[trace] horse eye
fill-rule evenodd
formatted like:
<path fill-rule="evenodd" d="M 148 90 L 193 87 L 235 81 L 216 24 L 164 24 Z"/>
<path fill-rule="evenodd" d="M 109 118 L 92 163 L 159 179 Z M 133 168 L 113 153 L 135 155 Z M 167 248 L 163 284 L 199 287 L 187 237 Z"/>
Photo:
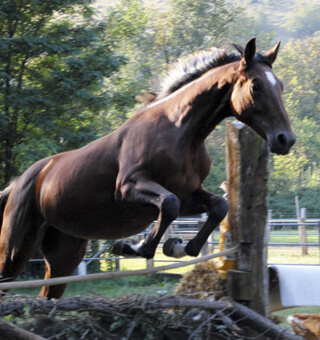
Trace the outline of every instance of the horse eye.
<path fill-rule="evenodd" d="M 260 91 L 261 89 L 261 87 L 259 83 L 260 82 L 254 81 L 251 83 L 251 91 L 252 93 L 256 93 Z"/>

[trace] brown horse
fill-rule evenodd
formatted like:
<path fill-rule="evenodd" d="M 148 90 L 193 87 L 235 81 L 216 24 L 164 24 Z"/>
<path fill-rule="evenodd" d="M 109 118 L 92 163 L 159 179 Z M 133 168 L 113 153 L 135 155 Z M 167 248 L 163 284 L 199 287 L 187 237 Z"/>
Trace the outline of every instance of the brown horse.
<path fill-rule="evenodd" d="M 224 199 L 204 190 L 202 184 L 209 171 L 210 161 L 204 142 L 209 133 L 225 118 L 232 116 L 247 124 L 268 142 L 271 151 L 280 154 L 287 154 L 295 140 L 281 96 L 283 85 L 274 74 L 271 67 L 278 53 L 279 43 L 264 55 L 256 54 L 255 39 L 251 39 L 244 49 L 234 44 L 239 53 L 230 54 L 218 49 L 193 55 L 187 62 L 178 64 L 152 103 L 138 112 L 117 130 L 79 149 L 55 155 L 41 160 L 34 164 L 9 187 L 3 192 L 0 204 L 3 217 L 0 241 L 0 272 L 3 280 L 11 280 L 15 278 L 39 246 L 46 261 L 46 278 L 70 275 L 82 259 L 88 239 L 120 239 L 142 232 L 156 218 L 156 224 L 143 242 L 136 246 L 121 240 L 114 248 L 114 253 L 152 258 L 163 234 L 171 222 L 180 215 L 207 213 L 209 218 L 196 236 L 186 244 L 176 239 L 167 241 L 164 247 L 165 255 L 179 257 L 186 255 L 197 256 L 207 238 L 218 225 L 227 213 L 228 205 Z M 52 287 L 44 287 L 39 295 L 50 298 L 59 298 L 65 289 L 64 285 Z"/>

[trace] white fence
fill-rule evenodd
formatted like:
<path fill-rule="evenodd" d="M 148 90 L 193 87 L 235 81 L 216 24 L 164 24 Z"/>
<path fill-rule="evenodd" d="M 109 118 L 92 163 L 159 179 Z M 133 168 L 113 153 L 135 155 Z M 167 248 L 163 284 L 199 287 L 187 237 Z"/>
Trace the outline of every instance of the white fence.
<path fill-rule="evenodd" d="M 320 257 L 320 219 L 314 218 L 301 220 L 296 218 L 284 219 L 272 219 L 268 220 L 267 226 L 269 230 L 269 242 L 268 244 L 270 248 L 283 247 L 304 247 L 313 249 L 318 248 Z M 200 217 L 183 218 L 179 218 L 172 223 L 166 232 L 159 245 L 160 249 L 167 238 L 178 237 L 186 241 L 193 238 L 205 220 L 207 216 L 198 216 Z M 110 257 L 105 255 L 108 246 L 105 241 L 99 241 L 99 251 L 90 256 L 88 252 L 79 266 L 77 272 L 78 275 L 85 275 L 89 266 L 95 261 L 114 261 L 117 270 L 120 270 L 120 261 L 126 261 L 126 258 L 115 256 Z M 219 243 L 219 228 L 212 233 L 202 250 L 201 257 L 210 254 Z M 301 226 L 305 227 L 307 238 L 312 239 L 312 242 L 289 242 L 290 238 L 302 239 L 299 230 Z M 155 262 L 181 262 L 179 260 L 168 258 L 169 259 L 153 260 L 146 261 L 146 267 L 151 268 Z M 153 226 L 151 225 L 146 231 L 133 237 L 138 241 L 142 239 L 148 234 L 148 230 Z M 43 261 L 43 259 L 31 259 L 30 262 L 36 262 Z M 273 238 L 281 238 L 282 242 L 274 241 Z"/>
<path fill-rule="evenodd" d="M 269 219 L 267 226 L 269 230 L 269 247 L 300 247 L 304 249 L 308 249 L 308 247 L 318 247 L 320 256 L 320 219 L 293 219 Z M 186 241 L 193 238 L 198 231 L 206 217 L 205 215 L 197 218 L 179 218 L 172 223 L 166 232 L 159 245 L 160 249 L 167 239 L 173 237 L 178 237 Z M 100 260 L 115 261 L 117 271 L 120 267 L 120 261 L 124 261 L 127 259 L 120 257 L 101 257 L 100 255 L 104 253 L 107 247 L 103 245 L 104 241 L 101 241 L 102 246 L 98 253 L 90 257 L 85 257 L 78 269 L 78 274 L 84 275 L 87 271 L 87 266 L 94 261 Z M 213 232 L 202 250 L 201 255 L 205 256 L 213 251 L 213 250 L 219 243 L 219 231 L 218 229 Z M 153 267 L 154 262 L 178 262 L 181 260 L 171 259 L 166 260 L 152 260 L 146 261 L 146 265 L 148 268 Z M 301 242 L 301 226 L 303 226 L 307 234 L 307 237 L 312 239 L 312 242 Z M 152 225 L 146 231 L 133 237 L 138 241 L 144 238 L 147 234 Z M 300 242 L 292 242 L 292 238 L 299 238 Z M 273 241 L 274 238 L 281 238 L 282 242 Z"/>

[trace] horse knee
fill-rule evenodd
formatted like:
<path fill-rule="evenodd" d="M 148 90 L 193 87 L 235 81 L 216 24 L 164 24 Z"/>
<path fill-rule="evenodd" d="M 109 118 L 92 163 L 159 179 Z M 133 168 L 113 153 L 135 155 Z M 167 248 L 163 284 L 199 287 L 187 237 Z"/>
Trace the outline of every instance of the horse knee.
<path fill-rule="evenodd" d="M 211 207 L 208 212 L 210 216 L 219 221 L 219 222 L 223 220 L 227 214 L 229 209 L 229 205 L 227 201 L 222 197 L 218 196 L 216 196 L 212 203 Z"/>
<path fill-rule="evenodd" d="M 161 208 L 163 218 L 164 218 L 171 222 L 172 221 L 176 219 L 179 215 L 180 207 L 180 202 L 178 198 L 173 194 L 171 194 L 167 196 L 162 203 Z"/>
<path fill-rule="evenodd" d="M 179 216 L 180 208 L 180 202 L 178 198 L 173 194 L 168 194 L 164 199 L 161 204 L 160 210 L 161 214 L 160 220 L 158 220 L 159 225 L 148 235 L 154 235 L 141 245 L 138 251 L 139 255 L 147 259 L 153 258 L 158 244 L 163 233 L 167 228 L 173 220 L 174 220 Z"/>

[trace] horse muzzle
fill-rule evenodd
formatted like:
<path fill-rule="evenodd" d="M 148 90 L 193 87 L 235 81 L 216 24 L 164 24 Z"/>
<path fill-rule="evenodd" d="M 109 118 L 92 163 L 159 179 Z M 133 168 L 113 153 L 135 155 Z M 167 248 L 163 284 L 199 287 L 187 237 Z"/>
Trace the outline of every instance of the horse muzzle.
<path fill-rule="evenodd" d="M 269 138 L 268 137 L 270 151 L 273 153 L 279 154 L 280 155 L 284 155 L 288 154 L 291 148 L 294 144 L 296 140 L 296 137 L 294 133 L 290 132 L 281 132 L 274 135 Z"/>

